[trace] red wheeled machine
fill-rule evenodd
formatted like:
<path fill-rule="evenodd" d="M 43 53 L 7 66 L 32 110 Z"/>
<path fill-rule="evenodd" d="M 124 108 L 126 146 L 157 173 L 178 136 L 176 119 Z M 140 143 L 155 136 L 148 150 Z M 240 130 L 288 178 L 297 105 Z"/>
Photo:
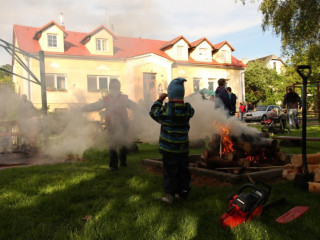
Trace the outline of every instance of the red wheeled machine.
<path fill-rule="evenodd" d="M 259 181 L 254 184 L 246 184 L 241 187 L 237 194 L 234 194 L 229 197 L 229 202 L 227 210 L 221 217 L 219 222 L 220 226 L 225 227 L 234 227 L 240 224 L 251 220 L 253 217 L 258 216 L 262 213 L 264 205 L 269 198 L 271 191 L 271 187 L 263 181 Z"/>

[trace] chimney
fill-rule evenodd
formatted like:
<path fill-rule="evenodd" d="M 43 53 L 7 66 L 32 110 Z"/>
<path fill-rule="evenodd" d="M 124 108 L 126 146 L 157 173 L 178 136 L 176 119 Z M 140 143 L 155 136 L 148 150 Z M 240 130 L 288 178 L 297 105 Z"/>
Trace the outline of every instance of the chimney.
<path fill-rule="evenodd" d="M 63 23 L 64 20 L 63 13 L 60 13 L 59 20 L 60 18 L 60 25 L 63 26 L 64 26 L 64 21 Z"/>
<path fill-rule="evenodd" d="M 247 65 L 248 63 L 248 58 L 242 58 L 241 61 L 243 64 Z"/>

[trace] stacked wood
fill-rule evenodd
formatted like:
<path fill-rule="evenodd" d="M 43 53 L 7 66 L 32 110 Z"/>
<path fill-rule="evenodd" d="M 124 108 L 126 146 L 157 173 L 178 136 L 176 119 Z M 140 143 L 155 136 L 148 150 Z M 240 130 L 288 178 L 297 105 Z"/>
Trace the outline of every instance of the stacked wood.
<path fill-rule="evenodd" d="M 313 178 L 313 182 L 308 182 L 309 186 L 309 191 L 312 192 L 319 192 L 320 194 L 320 153 L 315 153 L 317 154 L 307 154 L 308 169 L 309 175 L 310 173 Z M 296 154 L 298 155 L 293 155 L 291 158 L 291 167 L 284 169 L 282 175 L 283 177 L 288 179 L 289 180 L 294 180 L 296 176 L 297 173 L 304 173 L 303 162 L 302 155 L 300 154 Z"/>
<path fill-rule="evenodd" d="M 212 134 L 211 138 L 210 138 L 206 147 L 202 152 L 201 161 L 197 166 L 202 167 L 206 166 L 206 167 L 211 169 L 227 167 L 248 167 L 253 163 L 254 166 L 277 166 L 281 165 L 287 161 L 288 157 L 285 153 L 281 152 L 280 151 L 277 140 L 263 137 L 262 135 L 249 135 L 243 134 L 240 136 L 229 136 L 230 142 L 231 143 L 221 142 L 222 137 L 218 134 Z M 225 153 L 225 146 L 227 150 L 232 147 L 234 149 Z M 231 145 L 224 146 L 224 144 L 229 144 Z"/>
<path fill-rule="evenodd" d="M 313 192 L 320 193 L 320 183 L 312 182 L 308 182 L 309 186 L 309 192 Z"/>
<path fill-rule="evenodd" d="M 320 164 L 320 153 L 315 153 L 317 154 L 308 154 L 307 156 L 307 160 L 308 164 Z M 301 167 L 303 164 L 302 154 L 296 154 L 298 155 L 293 155 L 291 159 L 291 163 L 296 167 Z"/>

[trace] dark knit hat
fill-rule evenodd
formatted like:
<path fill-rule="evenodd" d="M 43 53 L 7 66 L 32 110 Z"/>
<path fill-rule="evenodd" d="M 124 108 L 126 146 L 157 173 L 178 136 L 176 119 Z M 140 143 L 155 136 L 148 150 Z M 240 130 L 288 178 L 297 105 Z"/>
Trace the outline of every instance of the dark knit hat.
<path fill-rule="evenodd" d="M 179 99 L 183 100 L 185 92 L 184 86 L 184 82 L 188 81 L 187 80 L 183 78 L 174 78 L 170 83 L 168 87 L 168 98 L 171 99 Z"/>

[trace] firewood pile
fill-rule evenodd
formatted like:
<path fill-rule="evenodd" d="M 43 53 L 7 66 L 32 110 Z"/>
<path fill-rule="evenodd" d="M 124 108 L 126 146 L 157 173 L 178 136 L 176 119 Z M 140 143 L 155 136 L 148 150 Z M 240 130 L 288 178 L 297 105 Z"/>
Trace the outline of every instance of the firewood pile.
<path fill-rule="evenodd" d="M 229 170 L 244 167 L 253 169 L 258 167 L 265 168 L 263 167 L 270 168 L 280 166 L 285 164 L 289 157 L 284 153 L 280 151 L 277 140 L 272 139 L 265 137 L 262 135 L 247 135 L 243 134 L 237 137 L 233 136 L 226 136 L 217 134 L 213 134 L 209 140 L 207 146 L 203 151 L 199 162 L 193 163 L 195 166 L 204 168 L 220 170 L 222 167 L 224 170 L 231 169 Z"/>
<path fill-rule="evenodd" d="M 309 191 L 312 192 L 319 192 L 320 194 L 320 151 L 319 153 L 313 154 L 307 154 L 308 169 L 309 173 L 313 176 L 313 182 L 309 182 Z M 289 180 L 294 180 L 296 176 L 297 173 L 304 173 L 303 162 L 302 154 L 296 154 L 298 155 L 293 155 L 291 158 L 291 164 L 289 164 L 288 168 L 284 169 L 282 175 L 285 178 Z"/>

